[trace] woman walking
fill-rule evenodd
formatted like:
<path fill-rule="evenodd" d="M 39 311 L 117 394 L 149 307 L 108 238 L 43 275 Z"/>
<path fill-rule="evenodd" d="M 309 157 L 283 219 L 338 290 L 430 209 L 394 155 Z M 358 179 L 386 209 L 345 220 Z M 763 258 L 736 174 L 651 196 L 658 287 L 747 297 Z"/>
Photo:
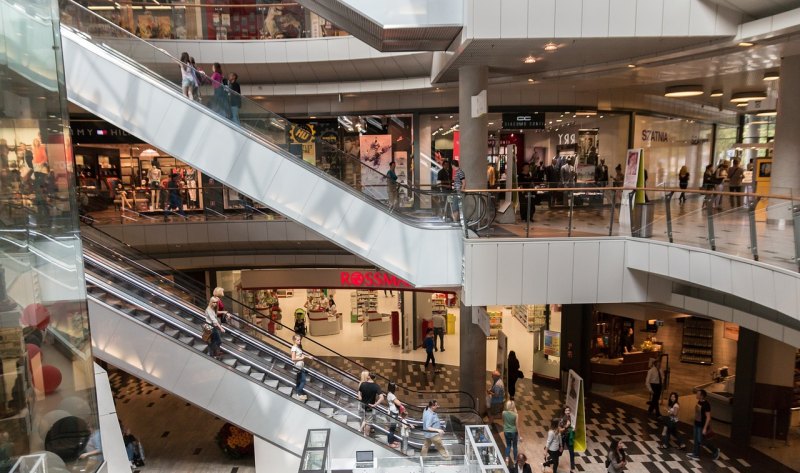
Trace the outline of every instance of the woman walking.
<path fill-rule="evenodd" d="M 520 364 L 514 351 L 513 350 L 509 352 L 507 368 L 508 378 L 508 393 L 511 400 L 515 400 L 515 385 L 521 374 L 520 368 Z"/>
<path fill-rule="evenodd" d="M 667 449 L 670 445 L 669 440 L 670 436 L 674 436 L 678 444 L 680 449 L 684 449 L 686 445 L 677 430 L 677 424 L 679 420 L 679 414 L 680 406 L 678 400 L 678 395 L 675 391 L 669 394 L 668 405 L 668 409 L 663 432 L 660 448 Z"/>
<path fill-rule="evenodd" d="M 679 185 L 680 189 L 684 190 L 688 188 L 688 183 L 690 178 L 690 174 L 686 165 L 683 165 L 680 169 L 678 175 L 679 181 Z M 685 192 L 681 192 L 679 199 L 679 203 L 682 204 L 686 202 Z"/>
<path fill-rule="evenodd" d="M 705 169 L 703 176 L 702 183 L 702 189 L 707 191 L 714 190 L 715 182 L 715 172 L 712 164 L 708 164 Z M 709 195 L 705 195 L 702 207 L 705 208 L 710 205 L 708 204 L 713 202 L 713 196 Z"/>
<path fill-rule="evenodd" d="M 560 419 L 554 418 L 551 422 L 545 446 L 545 453 L 547 460 L 542 465 L 543 470 L 548 466 L 552 466 L 552 473 L 557 473 L 558 471 L 559 458 L 562 451 L 562 440 L 559 427 L 560 423 Z"/>
<path fill-rule="evenodd" d="M 191 100 L 194 100 L 194 91 L 197 86 L 196 78 L 194 70 L 191 65 L 190 61 L 190 57 L 187 52 L 183 52 L 180 57 L 181 83 L 182 94 Z"/>
<path fill-rule="evenodd" d="M 562 446 L 568 450 L 570 459 L 570 473 L 572 473 L 575 469 L 575 460 L 574 440 L 575 436 L 570 407 L 565 407 L 563 413 L 560 426 L 562 437 Z"/>
<path fill-rule="evenodd" d="M 505 451 L 505 458 L 506 464 L 509 468 L 513 467 L 514 460 L 519 456 L 518 443 L 520 439 L 518 428 L 518 415 L 514 400 L 508 400 L 505 405 L 505 409 L 502 414 L 503 420 L 503 426 L 506 446 Z M 514 456 L 510 456 L 512 449 Z"/>
<path fill-rule="evenodd" d="M 208 354 L 216 358 L 220 357 L 222 353 L 220 347 L 222 342 L 220 334 L 226 332 L 217 316 L 217 312 L 219 300 L 216 296 L 210 298 L 209 303 L 205 311 L 205 322 L 212 327 L 208 348 Z"/>
<path fill-rule="evenodd" d="M 212 109 L 219 114 L 226 117 L 228 116 L 228 112 L 227 99 L 224 86 L 227 85 L 227 81 L 224 77 L 220 63 L 215 62 L 212 67 L 213 72 L 211 78 L 213 90 L 213 104 Z"/>
<path fill-rule="evenodd" d="M 304 388 L 306 381 L 307 372 L 305 369 L 305 359 L 313 360 L 313 357 L 304 353 L 301 344 L 302 340 L 302 336 L 296 333 L 293 337 L 293 345 L 291 349 L 291 358 L 295 368 L 297 370 L 295 391 L 294 398 L 302 401 L 306 401 L 307 397 L 304 393 Z"/>

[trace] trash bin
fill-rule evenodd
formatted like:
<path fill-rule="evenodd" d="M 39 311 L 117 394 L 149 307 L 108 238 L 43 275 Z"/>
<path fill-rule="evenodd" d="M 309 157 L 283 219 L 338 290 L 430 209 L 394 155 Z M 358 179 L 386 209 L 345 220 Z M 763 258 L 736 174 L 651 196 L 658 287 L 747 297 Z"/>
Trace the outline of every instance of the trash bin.
<path fill-rule="evenodd" d="M 446 334 L 450 335 L 455 334 L 455 328 L 456 318 L 455 314 L 449 313 L 447 315 Z"/>
<path fill-rule="evenodd" d="M 633 237 L 646 238 L 652 237 L 653 233 L 654 210 L 655 210 L 653 202 L 648 202 L 641 204 L 634 204 L 632 211 L 631 222 L 631 232 Z"/>

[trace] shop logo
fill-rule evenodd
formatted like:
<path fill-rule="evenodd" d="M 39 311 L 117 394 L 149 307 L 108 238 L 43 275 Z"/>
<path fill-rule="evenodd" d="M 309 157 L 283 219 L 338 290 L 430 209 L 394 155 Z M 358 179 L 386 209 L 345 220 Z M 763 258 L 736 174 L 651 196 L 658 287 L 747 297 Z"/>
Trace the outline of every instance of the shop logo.
<path fill-rule="evenodd" d="M 306 143 L 312 142 L 314 138 L 315 134 L 315 125 L 311 124 L 293 124 L 290 128 L 290 138 L 293 143 L 301 144 Z"/>
<path fill-rule="evenodd" d="M 558 134 L 558 145 L 565 145 L 576 144 L 576 134 L 574 133 L 566 133 L 564 134 Z"/>
<path fill-rule="evenodd" d="M 644 142 L 668 142 L 669 140 L 668 133 L 663 131 L 648 130 L 642 130 L 641 139 Z"/>
<path fill-rule="evenodd" d="M 341 285 L 346 287 L 350 286 L 355 287 L 412 287 L 409 283 L 395 276 L 382 272 L 343 271 L 340 271 L 340 279 Z"/>

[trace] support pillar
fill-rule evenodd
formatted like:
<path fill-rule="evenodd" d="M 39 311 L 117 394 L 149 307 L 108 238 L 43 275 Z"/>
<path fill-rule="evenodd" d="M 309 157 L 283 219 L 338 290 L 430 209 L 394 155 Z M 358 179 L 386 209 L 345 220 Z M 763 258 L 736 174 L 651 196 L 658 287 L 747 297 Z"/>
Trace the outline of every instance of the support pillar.
<path fill-rule="evenodd" d="M 738 445 L 749 445 L 752 430 L 754 401 L 756 381 L 757 359 L 753 354 L 758 353 L 759 333 L 740 326 L 737 347 L 736 369 L 735 373 L 736 379 L 732 410 L 736 415 L 732 416 L 731 431 L 731 440 Z"/>
<path fill-rule="evenodd" d="M 472 322 L 472 314 L 476 307 L 467 307 L 462 302 L 460 306 L 459 321 L 460 350 L 459 359 L 460 389 L 470 394 L 475 400 L 478 412 L 483 413 L 485 409 L 485 395 L 488 388 L 486 369 L 486 336 L 480 328 Z M 461 405 L 466 405 L 470 401 L 462 394 Z"/>
<path fill-rule="evenodd" d="M 562 306 L 561 319 L 561 360 L 560 365 L 562 384 L 562 389 L 568 376 L 569 370 L 573 370 L 584 379 L 585 391 L 590 390 L 590 375 L 589 352 L 592 323 L 592 316 L 593 306 L 588 304 L 570 304 Z"/>
<path fill-rule="evenodd" d="M 460 136 L 460 165 L 465 174 L 468 188 L 477 189 L 484 189 L 486 185 L 486 152 L 488 136 L 488 115 L 484 114 L 477 118 L 472 118 L 472 96 L 476 95 L 488 88 L 488 66 L 472 65 L 459 68 L 459 114 Z"/>
<path fill-rule="evenodd" d="M 800 188 L 800 158 L 800 134 L 796 133 L 796 127 L 800 120 L 800 91 L 796 86 L 800 81 L 800 55 L 796 55 L 782 58 L 779 85 L 779 95 L 775 133 L 774 156 L 771 177 L 770 193 L 777 194 L 792 194 L 797 195 Z M 767 217 L 771 221 L 791 221 L 791 205 L 777 205 L 780 201 L 771 202 Z"/>

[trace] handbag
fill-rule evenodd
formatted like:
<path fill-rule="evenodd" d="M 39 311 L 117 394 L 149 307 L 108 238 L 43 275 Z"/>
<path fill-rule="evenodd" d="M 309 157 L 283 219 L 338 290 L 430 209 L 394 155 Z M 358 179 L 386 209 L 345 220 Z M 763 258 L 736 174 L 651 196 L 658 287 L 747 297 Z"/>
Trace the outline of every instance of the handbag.
<path fill-rule="evenodd" d="M 715 436 L 715 432 L 712 429 L 711 425 L 710 424 L 705 435 L 702 436 L 706 439 L 710 439 L 714 437 Z"/>
<path fill-rule="evenodd" d="M 304 368 L 304 361 L 302 360 L 300 360 L 295 363 L 295 368 L 299 370 L 303 370 Z"/>
<path fill-rule="evenodd" d="M 520 370 L 518 370 L 517 374 L 517 378 L 519 379 L 523 379 L 524 377 L 524 373 Z"/>
<path fill-rule="evenodd" d="M 207 343 L 210 342 L 211 337 L 213 328 L 210 324 L 203 324 L 202 329 L 203 327 L 202 340 Z"/>

